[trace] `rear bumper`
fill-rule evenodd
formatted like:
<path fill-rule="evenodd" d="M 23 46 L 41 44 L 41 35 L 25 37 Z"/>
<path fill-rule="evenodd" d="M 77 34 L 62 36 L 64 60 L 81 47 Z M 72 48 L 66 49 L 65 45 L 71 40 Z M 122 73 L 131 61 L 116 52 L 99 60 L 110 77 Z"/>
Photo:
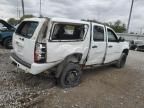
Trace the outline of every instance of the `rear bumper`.
<path fill-rule="evenodd" d="M 20 59 L 15 53 L 11 53 L 11 59 L 23 65 L 28 68 L 31 68 L 31 64 L 28 63 Z"/>
<path fill-rule="evenodd" d="M 25 71 L 26 73 L 30 73 L 34 75 L 41 73 L 49 69 L 58 64 L 58 62 L 51 63 L 47 63 L 39 64 L 35 63 L 29 64 L 23 61 L 14 54 L 12 53 L 10 57 L 11 59 L 14 63 L 15 65 L 16 63 L 17 68 L 19 68 Z"/>

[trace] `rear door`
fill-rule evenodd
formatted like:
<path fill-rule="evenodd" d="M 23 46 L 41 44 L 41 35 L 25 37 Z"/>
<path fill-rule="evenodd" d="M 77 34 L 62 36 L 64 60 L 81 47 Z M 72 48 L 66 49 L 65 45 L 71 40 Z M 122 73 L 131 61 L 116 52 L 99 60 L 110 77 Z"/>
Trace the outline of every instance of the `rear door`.
<path fill-rule="evenodd" d="M 106 42 L 105 29 L 104 25 L 98 24 L 93 23 L 92 26 L 92 34 L 91 45 L 89 54 L 88 59 L 86 65 L 90 65 L 101 64 L 103 63 L 106 49 Z"/>
<path fill-rule="evenodd" d="M 38 35 L 38 30 L 39 32 L 38 28 L 39 22 L 37 21 L 24 21 L 24 23 L 23 21 L 17 29 L 14 35 L 13 44 L 14 51 L 19 58 L 29 63 L 31 63 L 35 60 L 33 58 L 34 54 L 35 44 L 36 39 L 36 35 Z"/>
<path fill-rule="evenodd" d="M 107 27 L 107 38 L 108 36 L 107 40 L 108 42 L 107 47 L 107 51 L 106 56 L 105 63 L 108 63 L 119 59 L 121 54 L 121 45 L 119 41 L 118 42 L 118 37 L 117 36 L 113 30 L 111 28 Z"/>

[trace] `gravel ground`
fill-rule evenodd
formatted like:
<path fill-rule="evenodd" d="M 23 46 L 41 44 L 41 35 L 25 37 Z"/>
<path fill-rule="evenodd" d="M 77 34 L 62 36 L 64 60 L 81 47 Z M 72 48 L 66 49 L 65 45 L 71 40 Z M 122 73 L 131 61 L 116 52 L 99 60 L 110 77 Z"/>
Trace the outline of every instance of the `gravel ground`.
<path fill-rule="evenodd" d="M 9 58 L 10 54 L 10 51 L 0 47 L 0 108 L 144 108 L 144 56 L 144 52 L 130 51 L 127 62 L 126 66 L 122 69 L 118 69 L 113 67 L 108 66 L 96 68 L 94 69 L 84 70 L 82 79 L 81 84 L 77 87 L 72 88 L 68 89 L 63 89 L 55 85 L 55 80 L 51 76 L 45 73 L 35 76 L 18 71 L 11 63 Z"/>

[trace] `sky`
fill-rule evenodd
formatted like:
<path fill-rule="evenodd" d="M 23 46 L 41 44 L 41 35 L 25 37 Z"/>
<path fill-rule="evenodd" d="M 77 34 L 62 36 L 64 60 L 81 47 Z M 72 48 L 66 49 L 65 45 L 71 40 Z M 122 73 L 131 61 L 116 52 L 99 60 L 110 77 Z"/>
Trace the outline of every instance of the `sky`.
<path fill-rule="evenodd" d="M 61 17 L 75 19 L 95 19 L 102 22 L 113 22 L 117 20 L 120 20 L 127 25 L 129 14 L 131 4 L 131 0 L 41 0 L 42 2 L 42 15 L 48 17 Z M 130 31 L 133 31 L 139 33 L 141 29 L 142 29 L 144 33 L 144 13 L 143 15 L 144 9 L 144 0 L 135 0 L 133 10 L 132 16 L 131 18 Z M 5 19 L 5 20 L 9 18 L 18 18 L 17 10 L 21 11 L 20 12 L 20 16 L 22 15 L 21 2 L 21 0 L 0 0 L 0 18 Z M 32 14 L 36 16 L 39 16 L 39 8 L 40 0 L 24 0 L 25 8 L 25 14 Z"/>

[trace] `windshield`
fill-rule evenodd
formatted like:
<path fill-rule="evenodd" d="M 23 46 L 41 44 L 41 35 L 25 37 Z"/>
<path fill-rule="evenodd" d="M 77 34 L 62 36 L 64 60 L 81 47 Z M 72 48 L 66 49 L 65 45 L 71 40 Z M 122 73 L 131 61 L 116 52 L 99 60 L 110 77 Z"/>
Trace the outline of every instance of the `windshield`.
<path fill-rule="evenodd" d="M 16 33 L 26 38 L 31 38 L 33 35 L 38 25 L 38 22 L 30 21 L 25 21 L 21 23 L 21 24 L 16 31 Z"/>

